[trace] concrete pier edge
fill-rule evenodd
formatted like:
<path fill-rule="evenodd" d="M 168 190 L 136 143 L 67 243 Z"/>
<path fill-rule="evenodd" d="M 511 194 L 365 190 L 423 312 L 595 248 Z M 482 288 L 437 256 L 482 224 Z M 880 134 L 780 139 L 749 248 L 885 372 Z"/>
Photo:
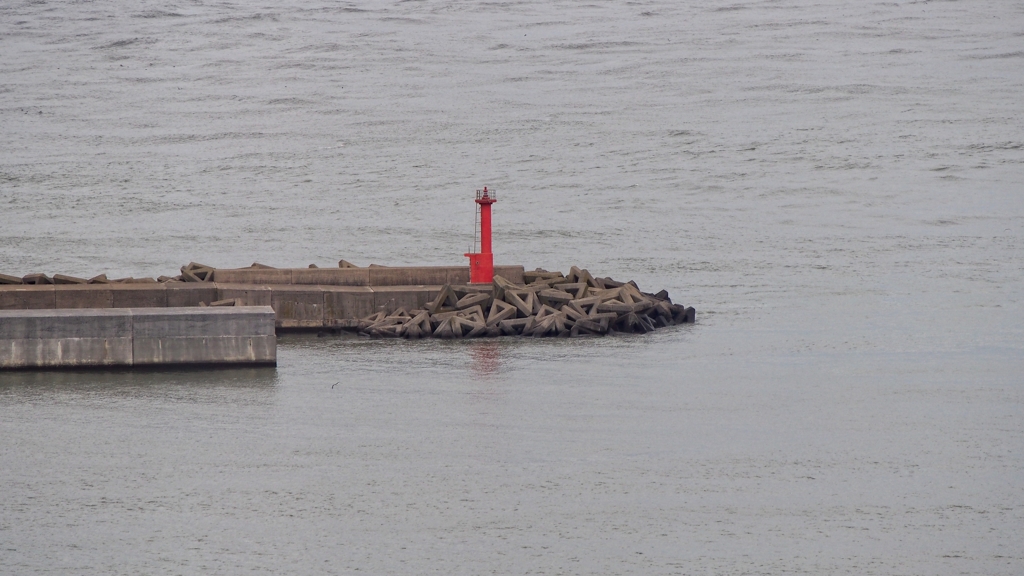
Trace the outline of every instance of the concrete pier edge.
<path fill-rule="evenodd" d="M 277 345 L 273 310 L 268 306 L 255 307 L 62 309 L 0 311 L 0 369 L 83 368 L 202 365 L 275 366 Z"/>
<path fill-rule="evenodd" d="M 219 301 L 234 300 L 241 306 L 271 306 L 275 312 L 275 325 L 279 330 L 291 332 L 352 329 L 359 319 L 381 311 L 389 313 L 401 308 L 410 309 L 421 308 L 436 297 L 444 284 L 463 285 L 469 282 L 469 266 L 421 266 L 417 267 L 318 268 L 277 269 L 271 268 L 218 269 L 212 272 L 213 281 L 187 282 L 110 284 L 0 284 L 0 310 L 147 308 L 194 307 Z M 496 272 L 515 281 L 522 281 L 524 269 L 520 264 L 495 266 Z"/>
<path fill-rule="evenodd" d="M 568 275 L 540 270 L 526 272 L 523 266 L 495 266 L 494 283 L 469 284 L 469 267 L 367 267 L 278 269 L 255 265 L 244 269 L 215 269 L 193 263 L 191 281 L 98 283 L 0 284 L 0 369 L 231 365 L 276 365 L 276 335 L 297 332 L 339 333 L 348 330 L 366 336 L 418 338 L 425 337 L 453 338 L 510 335 L 571 337 L 626 332 L 648 333 L 660 327 L 695 322 L 695 309 L 672 303 L 667 292 L 642 293 L 635 283 L 594 277 L 585 269 L 572 267 Z"/>

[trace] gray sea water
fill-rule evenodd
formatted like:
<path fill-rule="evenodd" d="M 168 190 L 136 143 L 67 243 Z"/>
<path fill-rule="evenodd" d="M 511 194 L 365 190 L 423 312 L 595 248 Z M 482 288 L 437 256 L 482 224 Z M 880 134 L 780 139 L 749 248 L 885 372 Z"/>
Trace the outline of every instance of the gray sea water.
<path fill-rule="evenodd" d="M 5 0 L 0 6 L 0 272 L 123 276 L 170 275 L 190 260 L 220 267 L 333 265 L 340 257 L 361 265 L 460 264 L 473 239 L 473 190 L 487 184 L 500 195 L 494 209 L 496 261 L 567 271 L 571 264 L 657 290 L 698 309 L 698 324 L 639 336 L 567 341 L 404 342 L 282 336 L 278 369 L 0 374 L 0 574 L 1022 574 L 1024 558 L 1024 4 L 1003 0 L 944 2 L 791 0 L 667 1 L 124 1 Z"/>

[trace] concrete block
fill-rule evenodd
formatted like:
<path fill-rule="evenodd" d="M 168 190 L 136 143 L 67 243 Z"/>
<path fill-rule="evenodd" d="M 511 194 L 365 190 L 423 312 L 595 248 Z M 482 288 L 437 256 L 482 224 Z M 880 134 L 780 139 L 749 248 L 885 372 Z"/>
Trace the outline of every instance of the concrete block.
<path fill-rule="evenodd" d="M 495 299 L 492 303 L 490 310 L 487 316 L 487 320 L 486 325 L 493 326 L 504 320 L 515 318 L 518 310 L 514 305 Z"/>
<path fill-rule="evenodd" d="M 489 283 L 477 283 L 475 284 L 455 285 L 451 285 L 453 291 L 460 299 L 467 295 L 485 293 L 492 296 L 494 289 L 493 284 Z"/>
<path fill-rule="evenodd" d="M 559 311 L 566 315 L 568 318 L 574 321 L 584 319 L 587 317 L 587 314 L 581 310 L 578 306 L 572 306 L 573 302 L 569 302 L 571 303 L 562 306 Z"/>
<path fill-rule="evenodd" d="M 275 314 L 272 308 L 266 306 L 250 307 L 132 309 L 133 339 L 133 365 L 182 364 L 276 364 Z"/>
<path fill-rule="evenodd" d="M 455 334 L 452 322 L 455 318 L 451 318 L 441 322 L 433 333 L 433 337 L 437 338 L 448 339 L 454 338 Z M 461 337 L 461 330 L 459 334 Z"/>
<path fill-rule="evenodd" d="M 272 293 L 271 304 L 276 314 L 276 326 L 283 328 L 319 328 L 324 326 L 324 290 L 318 286 L 307 286 L 292 285 L 288 286 L 272 286 Z"/>
<path fill-rule="evenodd" d="M 66 309 L 58 310 L 12 310 L 0 311 L 0 339 L 48 339 L 71 338 L 103 338 L 130 337 L 132 328 L 131 315 L 125 310 L 97 309 L 71 310 Z"/>
<path fill-rule="evenodd" d="M 192 262 L 181 268 L 182 280 L 190 282 L 202 281 L 203 282 L 213 282 L 214 268 L 209 266 Z"/>
<path fill-rule="evenodd" d="M 584 282 L 576 282 L 578 283 L 564 284 L 553 284 L 552 289 L 561 290 L 572 294 L 574 299 L 580 299 L 585 297 L 588 285 Z"/>
<path fill-rule="evenodd" d="M 74 277 L 61 274 L 55 274 L 52 279 L 54 284 L 87 284 L 88 280 L 81 278 Z"/>
<path fill-rule="evenodd" d="M 130 313 L 126 310 L 9 310 L 0 312 L 0 368 L 63 367 L 115 365 L 131 365 L 132 322 Z"/>
<path fill-rule="evenodd" d="M 462 320 L 464 329 L 469 329 L 464 335 L 468 338 L 475 338 L 485 336 L 487 333 L 487 327 L 484 323 Z"/>
<path fill-rule="evenodd" d="M 426 336 L 430 336 L 432 332 L 429 320 L 429 313 L 426 311 L 421 311 L 414 317 L 409 320 L 404 326 L 402 336 L 411 339 L 417 339 Z"/>
<path fill-rule="evenodd" d="M 0 368 L 67 367 L 119 365 L 233 363 L 258 364 L 276 364 L 276 338 L 274 330 L 274 311 L 269 307 L 249 308 L 168 308 L 21 310 L 0 311 Z"/>
<path fill-rule="evenodd" d="M 457 311 L 456 316 L 460 317 L 484 324 L 487 321 L 483 310 L 481 306 L 478 305 L 467 309 Z"/>
<path fill-rule="evenodd" d="M 361 286 L 370 285 L 370 270 L 361 268 L 309 268 L 305 269 L 291 269 L 291 283 L 299 285 Z"/>
<path fill-rule="evenodd" d="M 552 315 L 562 314 L 560 311 L 547 305 L 542 305 L 540 310 L 535 314 L 538 321 Z"/>
<path fill-rule="evenodd" d="M 594 313 L 589 315 L 587 319 L 597 322 L 601 323 L 606 326 L 620 318 L 620 315 L 616 313 Z"/>
<path fill-rule="evenodd" d="M 526 318 L 504 320 L 499 322 L 498 325 L 502 333 L 506 335 L 518 335 L 530 330 L 531 330 L 536 320 L 535 317 L 530 316 Z"/>
<path fill-rule="evenodd" d="M 291 269 L 249 268 L 242 269 L 216 269 L 213 273 L 213 281 L 217 283 L 236 284 L 255 284 L 259 285 L 272 284 L 278 285 L 291 284 L 292 273 Z"/>
<path fill-rule="evenodd" d="M 514 305 L 519 311 L 519 315 L 522 317 L 532 316 L 536 303 L 536 297 L 535 293 L 529 290 L 515 290 L 507 289 L 505 292 L 505 301 L 510 304 Z"/>
<path fill-rule="evenodd" d="M 685 307 L 685 314 L 683 322 L 688 323 L 694 323 L 696 319 L 696 310 L 692 307 Z"/>
<path fill-rule="evenodd" d="M 637 316 L 645 332 L 653 332 L 657 327 L 651 319 L 645 315 L 641 314 Z"/>
<path fill-rule="evenodd" d="M 220 337 L 168 338 L 134 338 L 132 351 L 134 366 L 169 364 L 173 365 L 192 364 L 245 364 L 276 365 L 276 336 L 239 337 L 226 336 Z"/>
<path fill-rule="evenodd" d="M 272 302 L 272 291 L 270 287 L 264 286 L 257 286 L 242 284 L 226 284 L 216 283 L 217 295 L 216 300 L 222 300 L 236 298 L 241 299 L 243 306 L 271 306 Z"/>
<path fill-rule="evenodd" d="M 198 307 L 201 302 L 208 304 L 218 299 L 217 285 L 210 283 L 192 283 L 176 282 L 166 284 L 167 307 Z"/>
<path fill-rule="evenodd" d="M 573 295 L 564 291 L 555 289 L 546 289 L 538 292 L 538 296 L 542 304 L 549 306 L 556 309 L 566 304 L 574 299 Z"/>
<path fill-rule="evenodd" d="M 0 285 L 0 310 L 55 309 L 55 287 L 51 285 Z"/>
<path fill-rule="evenodd" d="M 598 322 L 586 319 L 576 320 L 575 327 L 587 333 L 596 334 L 603 334 L 608 330 Z"/>
<path fill-rule="evenodd" d="M 167 338 L 205 336 L 211 337 L 232 336 L 263 336 L 275 334 L 273 309 L 268 306 L 251 306 L 245 307 L 151 308 L 137 308 L 131 309 L 133 336 L 137 338 Z"/>
<path fill-rule="evenodd" d="M 53 284 L 52 278 L 42 273 L 35 273 L 27 275 L 22 278 L 22 282 L 25 284 L 36 285 L 46 285 Z"/>
<path fill-rule="evenodd" d="M 324 327 L 349 327 L 352 320 L 367 317 L 375 312 L 375 293 L 370 287 L 354 287 L 322 286 L 324 302 Z"/>
<path fill-rule="evenodd" d="M 517 284 L 524 284 L 524 267 L 521 265 L 494 265 L 494 274 L 499 275 L 511 282 Z"/>
<path fill-rule="evenodd" d="M 505 291 L 509 289 L 516 289 L 518 286 L 502 276 L 497 274 L 495 274 L 492 284 L 492 291 L 493 297 L 497 300 L 504 300 L 505 296 Z"/>
<path fill-rule="evenodd" d="M 4 274 L 0 274 L 0 284 L 4 284 L 6 285 L 10 284 L 14 284 L 18 285 L 23 284 L 22 278 L 8 275 Z"/>
<path fill-rule="evenodd" d="M 453 285 L 468 284 L 471 279 L 471 275 L 469 266 L 463 267 L 449 267 L 447 274 L 447 283 Z"/>
<path fill-rule="evenodd" d="M 615 300 L 609 300 L 598 305 L 597 309 L 600 312 L 608 312 L 622 314 L 633 313 L 635 305 L 623 303 Z"/>
<path fill-rule="evenodd" d="M 459 310 L 463 310 L 478 305 L 484 307 L 490 308 L 493 297 L 489 292 L 481 292 L 477 293 L 471 293 L 464 296 L 459 299 L 455 307 Z"/>
<path fill-rule="evenodd" d="M 405 308 L 406 310 L 425 309 L 432 300 L 440 293 L 442 286 L 430 286 L 421 285 L 417 286 L 376 286 L 371 288 L 374 294 L 374 310 L 389 313 L 400 308 Z"/>
<path fill-rule="evenodd" d="M 591 273 L 587 269 L 582 269 L 578 281 L 583 283 L 592 288 L 605 288 L 604 284 L 593 277 Z"/>
<path fill-rule="evenodd" d="M 238 306 L 242 306 L 239 299 L 235 298 L 231 298 L 233 299 L 228 299 L 211 302 L 207 305 L 211 307 Z"/>
<path fill-rule="evenodd" d="M 156 307 L 163 308 L 167 307 L 167 293 L 165 284 L 111 284 L 103 287 L 112 291 L 112 308 L 133 308 Z"/>
<path fill-rule="evenodd" d="M 79 285 L 55 285 L 55 308 L 62 309 L 101 308 L 113 308 L 113 294 L 108 285 L 95 285 L 81 284 Z"/>
<path fill-rule="evenodd" d="M 444 285 L 425 308 L 432 314 L 436 314 L 445 311 L 450 311 L 456 307 L 458 300 L 457 296 L 449 285 Z"/>
<path fill-rule="evenodd" d="M 123 366 L 132 364 L 132 339 L 130 335 L 122 338 L 70 338 L 7 340 L 0 338 L 0 369 L 35 368 L 60 368 L 99 366 Z"/>
<path fill-rule="evenodd" d="M 416 324 L 411 322 L 405 326 L 402 334 L 405 338 L 410 339 L 419 339 L 424 335 L 420 324 Z"/>
<path fill-rule="evenodd" d="M 524 272 L 524 281 L 527 283 L 532 283 L 537 281 L 546 279 L 551 280 L 565 277 L 562 273 L 557 271 L 551 272 L 540 269 Z"/>
<path fill-rule="evenodd" d="M 442 285 L 448 283 L 448 273 L 449 267 L 438 266 L 428 267 L 397 267 L 393 268 L 383 267 L 368 268 L 369 280 L 369 285 L 373 287 L 380 286 Z"/>

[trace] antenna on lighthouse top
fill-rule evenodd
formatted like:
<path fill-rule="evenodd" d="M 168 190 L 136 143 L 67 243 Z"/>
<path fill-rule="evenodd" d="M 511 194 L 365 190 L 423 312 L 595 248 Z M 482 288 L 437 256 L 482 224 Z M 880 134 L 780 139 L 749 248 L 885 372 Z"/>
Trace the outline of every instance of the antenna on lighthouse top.
<path fill-rule="evenodd" d="M 476 190 L 476 201 L 478 204 L 482 204 L 486 203 L 491 204 L 495 203 L 497 200 L 496 196 L 494 192 L 488 190 L 487 186 L 484 186 L 482 190 Z"/>

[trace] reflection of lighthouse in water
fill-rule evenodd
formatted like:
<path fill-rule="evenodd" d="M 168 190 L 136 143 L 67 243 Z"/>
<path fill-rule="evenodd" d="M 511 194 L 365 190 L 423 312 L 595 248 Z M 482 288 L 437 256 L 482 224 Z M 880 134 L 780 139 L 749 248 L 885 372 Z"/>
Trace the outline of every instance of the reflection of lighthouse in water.
<path fill-rule="evenodd" d="M 491 205 L 496 202 L 496 195 L 485 186 L 482 190 L 477 190 L 475 202 L 479 205 L 480 241 L 479 253 L 465 253 L 470 260 L 470 273 L 471 283 L 489 283 L 493 281 L 493 257 L 491 239 Z"/>
<path fill-rule="evenodd" d="M 475 375 L 479 377 L 490 377 L 496 375 L 500 370 L 500 351 L 498 342 L 491 340 L 483 340 L 474 344 L 470 349 L 470 354 L 472 358 L 472 370 Z"/>

